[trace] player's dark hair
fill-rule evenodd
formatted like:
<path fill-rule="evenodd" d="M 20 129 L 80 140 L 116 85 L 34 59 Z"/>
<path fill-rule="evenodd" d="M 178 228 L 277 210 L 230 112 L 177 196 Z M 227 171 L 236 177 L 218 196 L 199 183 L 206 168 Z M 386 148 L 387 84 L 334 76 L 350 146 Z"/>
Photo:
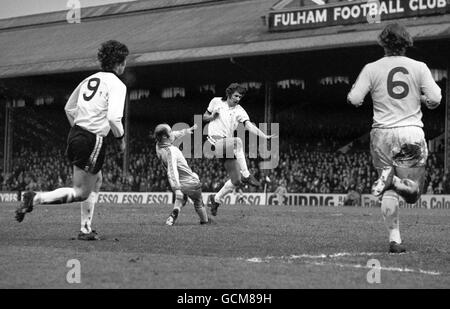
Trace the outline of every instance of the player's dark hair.
<path fill-rule="evenodd" d="M 128 47 L 126 45 L 114 40 L 110 40 L 103 43 L 99 49 L 97 56 L 101 66 L 102 70 L 109 72 L 113 71 L 116 66 L 124 62 L 129 53 Z"/>
<path fill-rule="evenodd" d="M 224 97 L 222 97 L 222 100 L 225 101 L 229 98 L 236 92 L 240 93 L 241 95 L 245 95 L 246 91 L 246 90 L 244 87 L 237 83 L 232 83 L 226 88 Z"/>
<path fill-rule="evenodd" d="M 379 43 L 385 50 L 387 56 L 401 56 L 405 55 L 407 48 L 412 47 L 413 45 L 413 40 L 411 36 L 405 27 L 397 23 L 392 23 L 387 25 L 381 33 L 378 38 Z"/>
<path fill-rule="evenodd" d="M 157 141 L 157 142 L 161 142 L 164 137 L 169 138 L 169 134 L 167 128 L 168 124 L 159 124 L 161 125 L 157 125 L 154 132 L 154 136 Z"/>

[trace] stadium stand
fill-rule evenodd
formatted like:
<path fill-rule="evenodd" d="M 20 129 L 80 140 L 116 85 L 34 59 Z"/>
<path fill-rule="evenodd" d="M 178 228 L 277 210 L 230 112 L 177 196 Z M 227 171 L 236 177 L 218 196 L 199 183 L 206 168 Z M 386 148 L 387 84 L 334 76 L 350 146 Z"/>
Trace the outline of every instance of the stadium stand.
<path fill-rule="evenodd" d="M 300 110 L 286 108 L 277 114 L 278 119 L 283 125 L 280 133 L 283 137 L 280 147 L 280 165 L 270 172 L 259 169 L 258 160 L 251 159 L 249 165 L 251 172 L 261 179 L 269 192 L 273 192 L 282 180 L 286 181 L 288 192 L 305 193 L 347 193 L 352 190 L 361 193 L 369 193 L 371 185 L 376 178 L 376 172 L 372 167 L 367 137 L 370 127 L 370 120 L 365 118 L 350 108 L 333 108 L 334 102 L 328 104 L 321 104 L 320 109 L 326 107 L 329 111 L 326 115 L 314 104 L 300 104 Z M 14 148 L 13 171 L 9 174 L 1 173 L 0 183 L 2 191 L 45 190 L 71 183 L 71 169 L 64 154 L 65 138 L 69 128 L 61 106 L 20 107 L 15 110 Z M 160 119 L 150 121 L 137 118 L 144 111 L 137 108 L 132 114 L 135 119 L 131 122 L 130 137 L 130 161 L 129 172 L 125 177 L 122 169 L 123 159 L 114 140 L 109 137 L 105 164 L 102 191 L 130 191 L 137 192 L 169 190 L 163 166 L 159 162 L 155 154 L 152 129 L 164 116 L 154 110 L 152 115 L 161 115 Z M 222 186 L 226 174 L 219 161 L 203 159 L 188 159 L 190 166 L 201 177 L 204 192 L 216 191 Z M 443 159 L 441 153 L 431 153 L 428 161 L 425 193 L 444 194 L 450 193 L 450 175 L 443 170 Z M 425 114 L 427 136 L 436 136 L 443 132 L 444 121 L 436 121 L 436 116 Z M 200 113 L 195 102 L 190 105 L 183 102 L 183 107 L 194 113 Z M 180 102 L 173 102 L 174 112 Z M 343 150 L 342 146 L 349 144 L 352 146 Z M 296 121 L 288 121 L 293 114 Z M 254 188 L 245 188 L 251 192 Z"/>

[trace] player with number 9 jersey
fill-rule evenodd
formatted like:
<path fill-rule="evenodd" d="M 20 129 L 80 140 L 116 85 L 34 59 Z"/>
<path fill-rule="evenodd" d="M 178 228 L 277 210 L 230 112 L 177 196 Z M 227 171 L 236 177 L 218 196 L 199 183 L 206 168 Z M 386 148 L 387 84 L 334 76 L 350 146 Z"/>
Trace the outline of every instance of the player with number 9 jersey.
<path fill-rule="evenodd" d="M 121 149 L 125 150 L 124 133 L 122 121 L 126 92 L 126 85 L 117 77 L 123 74 L 126 66 L 126 58 L 129 53 L 127 46 L 115 40 L 110 40 L 102 44 L 97 55 L 102 71 L 94 74 L 83 80 L 71 94 L 65 106 L 66 115 L 71 127 L 67 140 L 66 152 L 69 160 L 73 166 L 73 187 L 59 188 L 49 192 L 34 192 L 30 191 L 25 193 L 21 204 L 16 211 L 16 221 L 23 222 L 26 213 L 32 212 L 34 206 L 44 204 L 63 204 L 81 201 L 81 227 L 78 240 L 99 240 L 98 235 L 91 227 L 95 203 L 102 184 L 102 175 L 101 170 L 105 156 L 105 146 L 104 139 L 111 130 L 116 138 L 121 139 Z"/>
<path fill-rule="evenodd" d="M 118 77 L 114 72 L 99 72 L 90 76 L 81 82 L 70 97 L 66 105 L 65 109 L 72 126 L 68 139 L 67 155 L 72 164 L 90 173 L 95 174 L 100 170 L 103 163 L 105 151 L 105 146 L 104 139 L 108 134 L 110 130 L 116 138 L 122 138 L 124 134 L 122 121 L 126 92 L 126 86 Z"/>
<path fill-rule="evenodd" d="M 66 107 L 66 111 L 72 112 L 74 116 L 74 124 L 100 136 L 104 137 L 108 134 L 110 129 L 115 137 L 120 138 L 124 133 L 123 125 L 121 121 L 123 114 L 126 92 L 127 90 L 125 85 L 113 72 L 99 72 L 90 76 L 81 82 L 68 101 Z"/>

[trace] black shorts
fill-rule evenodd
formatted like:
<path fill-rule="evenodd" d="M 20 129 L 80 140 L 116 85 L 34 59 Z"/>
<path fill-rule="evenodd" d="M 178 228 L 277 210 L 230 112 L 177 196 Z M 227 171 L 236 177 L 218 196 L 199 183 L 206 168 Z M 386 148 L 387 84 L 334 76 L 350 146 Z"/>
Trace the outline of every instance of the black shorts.
<path fill-rule="evenodd" d="M 68 158 L 72 165 L 74 165 L 85 171 L 96 175 L 101 169 L 103 165 L 105 156 L 105 148 L 104 138 L 100 136 L 90 132 L 83 128 L 76 125 L 74 125 L 71 129 L 68 136 L 66 153 Z"/>

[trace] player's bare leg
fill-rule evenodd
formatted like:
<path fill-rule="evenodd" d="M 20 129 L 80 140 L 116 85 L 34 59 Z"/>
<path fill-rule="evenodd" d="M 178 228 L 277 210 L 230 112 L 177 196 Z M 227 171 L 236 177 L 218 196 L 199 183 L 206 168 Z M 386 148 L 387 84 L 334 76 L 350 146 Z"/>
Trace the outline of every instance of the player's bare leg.
<path fill-rule="evenodd" d="M 412 204 L 416 203 L 420 196 L 423 191 L 424 182 L 425 178 L 425 167 L 418 167 L 410 168 L 396 167 L 395 172 L 396 176 L 393 177 L 393 187 L 396 192 L 405 199 L 406 202 Z"/>
<path fill-rule="evenodd" d="M 242 175 L 242 182 L 253 186 L 257 187 L 261 186 L 260 182 L 256 180 L 256 178 L 252 175 L 249 172 L 245 156 L 244 147 L 241 139 L 237 137 L 233 139 L 234 147 L 234 153 Z"/>
<path fill-rule="evenodd" d="M 233 137 L 231 138 L 221 139 L 217 141 L 216 146 L 216 157 L 220 158 L 231 159 L 235 159 L 238 166 L 240 172 L 242 176 L 240 180 L 241 181 L 252 186 L 258 187 L 262 184 L 249 172 L 245 156 L 244 147 L 242 141 L 239 137 Z"/>
<path fill-rule="evenodd" d="M 411 168 L 401 168 L 397 167 L 395 168 L 386 168 L 381 170 L 379 179 L 374 184 L 372 188 L 372 194 L 377 197 L 381 197 L 384 192 L 389 189 L 395 190 L 398 194 L 404 198 L 406 202 L 412 204 L 416 202 L 419 198 L 423 189 L 425 171 L 425 167 Z"/>
<path fill-rule="evenodd" d="M 241 178 L 240 167 L 235 160 L 230 159 L 225 161 L 225 164 L 224 164 L 230 178 L 224 185 L 216 195 L 209 197 L 208 202 L 208 206 L 210 207 L 211 215 L 216 216 L 218 207 L 223 203 L 223 199 L 225 195 L 233 191 L 235 187 L 239 186 L 241 183 Z"/>
<path fill-rule="evenodd" d="M 91 229 L 92 220 L 93 220 L 95 204 L 97 200 L 98 194 L 101 188 L 102 182 L 102 175 L 101 171 L 96 174 L 97 179 L 94 185 L 94 187 L 88 198 L 80 203 L 81 209 L 81 229 L 77 239 L 82 240 L 98 240 L 100 239 L 96 231 Z"/>
<path fill-rule="evenodd" d="M 32 211 L 34 206 L 44 204 L 63 204 L 86 200 L 91 192 L 98 177 L 89 173 L 75 166 L 73 166 L 73 188 L 60 188 L 50 192 L 40 193 L 29 191 L 25 193 L 21 204 L 16 211 L 16 219 L 18 222 L 22 222 L 26 214 Z"/>
<path fill-rule="evenodd" d="M 403 144 L 400 150 L 393 158 L 395 165 L 395 175 L 393 178 L 392 185 L 395 191 L 404 198 L 407 203 L 413 204 L 418 200 L 423 190 L 425 175 L 425 165 L 427 154 L 426 144 L 424 140 L 418 141 L 411 141 Z"/>

